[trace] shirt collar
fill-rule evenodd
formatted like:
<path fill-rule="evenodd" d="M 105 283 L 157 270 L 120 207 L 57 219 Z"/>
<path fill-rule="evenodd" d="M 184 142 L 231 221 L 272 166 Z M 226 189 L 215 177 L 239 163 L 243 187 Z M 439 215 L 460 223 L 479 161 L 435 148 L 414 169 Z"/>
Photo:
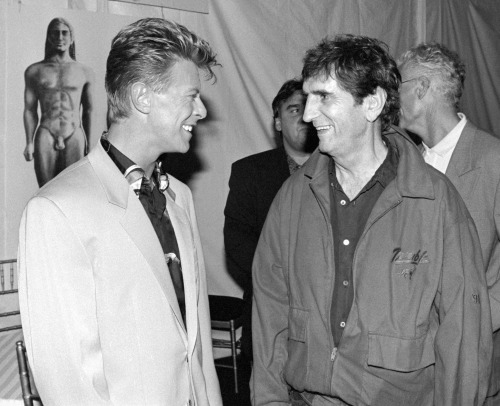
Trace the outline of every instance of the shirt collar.
<path fill-rule="evenodd" d="M 130 172 L 128 168 L 135 167 L 139 167 L 134 162 L 121 152 L 108 141 L 106 137 L 106 133 L 105 132 L 101 138 L 101 143 L 104 149 L 120 171 L 124 175 Z"/>
<path fill-rule="evenodd" d="M 291 175 L 296 171 L 301 168 L 302 165 L 300 165 L 289 155 L 285 151 L 288 167 L 290 175 Z"/>
<path fill-rule="evenodd" d="M 101 138 L 101 143 L 104 149 L 120 171 L 127 179 L 132 189 L 137 190 L 141 188 L 142 178 L 144 175 L 144 170 L 109 142 L 106 137 L 107 133 L 105 132 Z M 152 185 L 154 187 L 158 187 L 162 192 L 168 188 L 169 184 L 168 175 L 161 170 L 161 165 L 157 162 L 156 162 L 154 171 L 151 177 Z M 141 172 L 141 176 L 127 176 L 136 170 Z"/>
<path fill-rule="evenodd" d="M 399 162 L 399 152 L 396 146 L 390 143 L 385 136 L 381 136 L 388 149 L 386 157 L 373 176 L 363 188 L 358 195 L 369 189 L 378 181 L 384 189 L 396 176 Z M 333 159 L 330 159 L 329 166 L 329 174 L 334 187 L 340 190 L 342 189 L 337 179 Z"/>
<path fill-rule="evenodd" d="M 399 160 L 399 154 L 396 146 L 394 146 L 383 136 L 383 140 L 388 149 L 387 155 L 381 166 L 377 170 L 374 175 L 372 181 L 375 182 L 379 182 L 384 188 L 396 177 Z"/>
<path fill-rule="evenodd" d="M 452 152 L 456 146 L 459 140 L 461 134 L 465 126 L 467 121 L 466 116 L 462 113 L 458 113 L 460 120 L 457 124 L 441 141 L 437 143 L 434 147 L 430 148 L 424 143 L 422 143 L 426 153 L 434 153 L 442 157 L 443 157 Z"/>

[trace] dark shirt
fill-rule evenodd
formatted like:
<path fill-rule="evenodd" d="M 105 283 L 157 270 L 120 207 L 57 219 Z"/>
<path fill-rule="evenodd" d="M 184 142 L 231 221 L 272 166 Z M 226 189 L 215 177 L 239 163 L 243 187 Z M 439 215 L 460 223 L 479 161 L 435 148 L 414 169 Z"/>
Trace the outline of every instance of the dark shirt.
<path fill-rule="evenodd" d="M 286 157 L 289 170 L 290 174 L 291 175 L 303 166 L 295 162 L 295 160 L 287 154 L 286 153 Z"/>
<path fill-rule="evenodd" d="M 335 277 L 330 319 L 334 343 L 338 347 L 353 301 L 353 286 L 352 264 L 356 247 L 364 229 L 369 216 L 376 202 L 387 185 L 395 178 L 399 159 L 398 151 L 387 141 L 388 153 L 383 163 L 377 170 L 374 175 L 354 199 L 350 201 L 342 189 L 337 179 L 334 162 L 330 160 L 329 168 L 331 207 L 331 216 L 334 244 Z"/>
<path fill-rule="evenodd" d="M 149 180 L 144 176 L 140 188 L 134 189 L 153 227 L 165 254 L 174 253 L 180 262 L 180 254 L 174 229 L 169 218 L 166 206 L 166 199 L 164 194 L 158 189 L 159 181 L 154 175 Z M 185 297 L 182 277 L 182 273 L 179 262 L 169 262 L 169 269 L 184 323 L 185 323 Z M 120 171 L 125 174 L 129 168 L 138 166 L 103 137 L 101 141 L 103 147 Z M 157 174 L 156 169 L 153 175 Z M 128 176 L 129 184 L 131 181 Z M 143 174 L 145 173 L 139 168 Z"/>

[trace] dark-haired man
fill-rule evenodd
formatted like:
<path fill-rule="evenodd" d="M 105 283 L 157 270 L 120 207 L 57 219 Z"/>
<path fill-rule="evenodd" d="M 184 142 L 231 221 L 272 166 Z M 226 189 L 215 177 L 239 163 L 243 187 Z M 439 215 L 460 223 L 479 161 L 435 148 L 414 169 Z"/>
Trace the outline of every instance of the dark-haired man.
<path fill-rule="evenodd" d="M 164 173 L 157 163 L 158 156 L 167 152 L 186 152 L 195 126 L 207 113 L 200 96 L 200 69 L 212 76 L 216 58 L 209 44 L 183 26 L 163 19 L 142 19 L 122 29 L 113 40 L 108 58 L 105 81 L 108 98 L 109 130 L 87 156 L 66 170 L 44 187 L 29 201 L 21 220 L 19 256 L 19 292 L 22 322 L 28 357 L 42 401 L 49 405 L 176 405 L 222 406 L 220 391 L 213 361 L 205 268 L 191 192 L 186 185 Z"/>
<path fill-rule="evenodd" d="M 224 241 L 227 258 L 228 272 L 244 290 L 245 310 L 245 317 L 242 334 L 242 352 L 248 359 L 252 359 L 251 328 L 252 286 L 251 275 L 252 262 L 260 233 L 272 201 L 280 187 L 287 178 L 305 163 L 317 145 L 317 137 L 311 124 L 302 120 L 306 98 L 302 89 L 303 84 L 302 80 L 292 79 L 284 83 L 273 100 L 272 105 L 274 127 L 280 139 L 281 147 L 248 156 L 233 163 L 229 183 L 230 189 L 225 208 Z"/>
<path fill-rule="evenodd" d="M 485 397 L 490 369 L 491 345 L 491 321 L 480 246 L 473 222 L 463 202 L 447 178 L 426 164 L 414 143 L 400 130 L 391 126 L 398 114 L 400 74 L 385 45 L 377 40 L 362 36 L 342 35 L 321 43 L 306 53 L 302 74 L 307 100 L 303 120 L 312 122 L 318 132 L 319 146 L 305 165 L 285 182 L 272 204 L 258 244 L 253 265 L 254 298 L 253 323 L 254 368 L 251 388 L 254 405 L 359 405 L 382 406 L 481 405 Z"/>

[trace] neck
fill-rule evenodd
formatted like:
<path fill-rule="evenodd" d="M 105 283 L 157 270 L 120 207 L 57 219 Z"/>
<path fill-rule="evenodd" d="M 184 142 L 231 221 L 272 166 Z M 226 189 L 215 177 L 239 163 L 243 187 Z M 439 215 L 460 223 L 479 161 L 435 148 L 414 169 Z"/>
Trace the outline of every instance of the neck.
<path fill-rule="evenodd" d="M 70 62 L 74 60 L 70 57 L 70 56 L 68 51 L 64 51 L 66 52 L 56 53 L 52 55 L 48 58 L 48 61 L 57 63 L 61 63 Z"/>
<path fill-rule="evenodd" d="M 136 124 L 135 125 L 133 120 L 125 119 L 118 123 L 112 123 L 109 129 L 107 138 L 117 149 L 138 165 L 144 170 L 146 176 L 150 178 L 155 166 L 155 163 L 158 158 L 150 150 L 146 149 L 143 141 L 143 131 L 141 131 L 141 127 Z"/>
<path fill-rule="evenodd" d="M 380 136 L 374 138 L 372 144 L 366 144 L 366 147 L 360 151 L 356 151 L 348 157 L 334 158 L 337 179 L 347 196 L 351 199 L 357 196 L 362 189 L 369 181 L 384 161 L 388 152 L 388 147 L 385 145 Z"/>
<path fill-rule="evenodd" d="M 291 148 L 288 144 L 284 143 L 283 142 L 283 146 L 287 154 L 299 165 L 303 165 L 309 158 L 311 153 L 307 153 L 302 151 L 297 151 Z"/>
<path fill-rule="evenodd" d="M 450 106 L 440 106 L 442 107 L 429 109 L 426 115 L 427 118 L 421 134 L 419 134 L 425 144 L 430 148 L 434 147 L 436 145 L 448 134 L 452 131 L 455 126 L 459 123 L 460 119 L 455 109 Z"/>

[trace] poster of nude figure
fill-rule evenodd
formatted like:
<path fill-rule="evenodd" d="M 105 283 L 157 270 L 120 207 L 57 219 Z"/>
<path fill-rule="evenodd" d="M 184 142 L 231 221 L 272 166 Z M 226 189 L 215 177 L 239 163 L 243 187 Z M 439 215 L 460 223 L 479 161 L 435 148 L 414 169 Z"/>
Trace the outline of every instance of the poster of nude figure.
<path fill-rule="evenodd" d="M 17 238 L 21 214 L 27 202 L 38 190 L 61 172 L 86 155 L 96 145 L 106 128 L 107 98 L 104 83 L 106 61 L 112 39 L 121 28 L 137 19 L 133 16 L 126 16 L 57 7 L 39 1 L 7 2 L 0 0 L 0 96 L 2 100 L 0 111 L 0 258 L 15 258 L 17 251 Z"/>
<path fill-rule="evenodd" d="M 55 17 L 48 25 L 45 43 L 45 54 L 44 59 L 27 67 L 24 74 L 25 87 L 23 120 L 26 137 L 24 156 L 27 162 L 33 160 L 38 186 L 41 187 L 68 166 L 77 161 L 88 153 L 90 140 L 93 102 L 94 73 L 92 68 L 77 61 L 76 56 L 75 33 L 71 24 L 67 19 Z"/>

